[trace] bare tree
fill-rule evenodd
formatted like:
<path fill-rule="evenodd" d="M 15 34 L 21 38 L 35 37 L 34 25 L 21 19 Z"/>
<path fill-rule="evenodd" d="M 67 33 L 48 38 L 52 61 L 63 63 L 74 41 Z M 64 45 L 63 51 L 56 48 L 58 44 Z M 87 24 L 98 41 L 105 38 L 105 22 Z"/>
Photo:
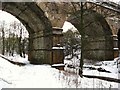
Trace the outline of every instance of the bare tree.
<path fill-rule="evenodd" d="M 81 4 L 81 15 L 80 20 L 81 20 L 80 24 L 81 38 L 81 53 L 80 66 L 79 73 L 82 78 L 83 66 L 83 65 L 84 61 L 83 63 L 84 57 L 83 58 L 84 48 L 84 35 L 85 37 L 83 26 L 84 28 L 83 23 L 83 12 L 84 14 L 83 9 L 83 2 L 79 3 Z"/>
<path fill-rule="evenodd" d="M 18 27 L 19 31 L 20 29 L 19 35 L 20 35 L 18 39 L 18 44 L 19 54 L 22 58 L 22 42 L 21 44 L 22 40 L 22 33 L 23 27 L 22 29 L 21 24 L 19 24 Z"/>
<path fill-rule="evenodd" d="M 5 21 L 2 21 L 1 27 L 2 35 L 2 53 L 4 56 L 5 52 Z"/>

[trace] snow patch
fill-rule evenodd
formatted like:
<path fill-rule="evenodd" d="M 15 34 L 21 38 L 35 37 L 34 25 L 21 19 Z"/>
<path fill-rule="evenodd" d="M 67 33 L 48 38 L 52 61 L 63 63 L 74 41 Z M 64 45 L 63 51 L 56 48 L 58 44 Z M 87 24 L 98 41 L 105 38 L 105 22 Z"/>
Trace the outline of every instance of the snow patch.
<path fill-rule="evenodd" d="M 114 88 L 118 88 L 118 83 L 110 82 L 98 79 L 91 79 L 83 77 L 83 78 L 80 77 L 77 72 L 78 69 L 77 68 L 75 69 L 71 69 L 71 71 L 61 71 L 51 67 L 50 65 L 36 65 L 28 64 L 24 66 L 20 67 L 16 65 L 14 65 L 10 63 L 2 58 L 0 58 L 0 89 L 5 88 L 110 88 L 108 87 Z M 111 71 L 112 73 L 99 72 L 95 70 L 90 70 L 86 68 L 85 67 L 83 73 L 85 74 L 94 75 L 107 76 L 116 78 L 119 76 L 117 76 L 118 74 L 116 66 L 117 65 L 116 60 L 112 61 L 103 61 L 101 67 Z M 77 58 L 74 58 L 71 64 L 78 63 Z M 72 73 L 72 70 L 75 71 L 76 69 L 76 72 L 74 73 Z M 101 66 L 98 66 L 93 65 L 91 66 L 99 67 Z M 67 62 L 69 60 L 66 60 L 66 64 Z M 59 65 L 63 65 L 65 64 L 61 64 Z M 12 58 L 14 59 L 18 58 L 16 57 L 17 58 Z M 71 62 L 70 60 L 69 62 Z M 70 70 L 69 68 L 68 70 Z"/>
<path fill-rule="evenodd" d="M 62 47 L 52 47 L 52 49 L 65 49 Z"/>

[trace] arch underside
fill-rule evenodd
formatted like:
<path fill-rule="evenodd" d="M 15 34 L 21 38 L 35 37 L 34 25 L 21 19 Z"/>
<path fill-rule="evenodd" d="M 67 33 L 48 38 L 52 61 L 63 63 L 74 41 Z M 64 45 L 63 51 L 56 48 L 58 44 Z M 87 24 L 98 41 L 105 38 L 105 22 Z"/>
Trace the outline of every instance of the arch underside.
<path fill-rule="evenodd" d="M 24 26 L 25 26 L 29 33 L 29 47 L 28 58 L 30 62 L 31 60 L 31 63 L 40 64 L 45 63 L 49 63 L 50 65 L 51 61 L 50 60 L 51 56 L 52 40 L 51 33 L 52 35 L 52 27 L 50 22 L 46 17 L 44 14 L 44 12 L 39 8 L 35 2 L 4 2 L 6 3 L 2 3 L 2 10 L 3 10 L 13 15 L 22 22 Z"/>
<path fill-rule="evenodd" d="M 105 19 L 104 20 L 103 16 L 92 10 L 84 10 L 83 17 L 83 25 L 84 25 L 83 27 L 85 35 L 84 42 L 83 41 L 84 45 L 84 51 L 83 55 L 85 59 L 100 60 L 113 60 L 114 58 L 113 50 L 113 46 L 112 31 L 109 26 Z M 78 30 L 81 34 L 82 33 L 80 29 L 80 24 L 81 26 L 80 21 L 81 11 L 77 11 L 77 12 L 70 16 L 67 21 L 71 22 Z"/>
<path fill-rule="evenodd" d="M 29 51 L 28 56 L 30 62 L 31 60 L 31 63 L 39 64 L 46 63 L 51 64 L 52 62 L 52 40 L 52 27 L 50 22 L 46 17 L 40 7 L 34 2 L 12 2 L 5 2 L 7 3 L 2 3 L 2 10 L 12 14 L 13 15 L 22 22 L 24 26 L 25 26 L 29 33 Z M 84 47 L 84 57 L 87 59 L 104 60 L 109 59 L 113 59 L 113 40 L 111 36 L 112 34 L 110 29 L 109 26 L 104 18 L 99 14 L 94 11 L 90 10 L 86 10 L 84 14 L 84 24 L 89 26 L 85 26 L 85 32 L 86 36 L 85 41 L 86 43 Z M 78 11 L 72 15 L 68 19 L 67 21 L 71 22 L 79 31 L 81 34 L 80 29 L 80 11 Z M 76 15 L 78 15 L 78 18 L 76 18 Z"/>

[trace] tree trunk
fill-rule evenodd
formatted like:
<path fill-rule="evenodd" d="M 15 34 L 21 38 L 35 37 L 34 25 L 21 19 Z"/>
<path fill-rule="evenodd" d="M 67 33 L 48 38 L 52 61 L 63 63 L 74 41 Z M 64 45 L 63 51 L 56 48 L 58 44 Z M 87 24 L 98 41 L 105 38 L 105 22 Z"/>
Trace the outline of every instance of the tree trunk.
<path fill-rule="evenodd" d="M 19 53 L 22 58 L 22 54 L 21 45 L 21 37 L 19 37 L 19 46 L 18 44 L 19 52 Z"/>
<path fill-rule="evenodd" d="M 20 29 L 20 33 L 19 42 L 18 49 L 19 47 L 19 53 L 22 58 L 22 46 L 21 42 L 22 38 L 22 29 Z"/>
<path fill-rule="evenodd" d="M 25 39 L 24 39 L 22 44 L 22 48 L 23 58 L 25 58 Z"/>
<path fill-rule="evenodd" d="M 81 37 L 81 54 L 80 65 L 79 74 L 82 78 L 83 69 L 83 67 L 84 61 L 83 63 L 84 57 L 83 58 L 84 48 L 84 36 L 83 23 L 83 2 L 79 3 L 81 4 L 81 14 L 80 21 L 81 19 L 80 23 L 80 27 Z"/>
<path fill-rule="evenodd" d="M 3 45 L 2 50 L 2 55 L 6 54 L 5 53 L 5 37 L 4 26 L 2 29 L 2 41 Z"/>

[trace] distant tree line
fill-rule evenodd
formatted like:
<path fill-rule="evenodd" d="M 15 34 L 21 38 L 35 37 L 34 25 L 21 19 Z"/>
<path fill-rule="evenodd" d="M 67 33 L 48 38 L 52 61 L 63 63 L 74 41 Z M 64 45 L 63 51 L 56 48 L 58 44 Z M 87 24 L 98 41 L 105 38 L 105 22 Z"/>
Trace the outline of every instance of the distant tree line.
<path fill-rule="evenodd" d="M 81 44 L 81 36 L 77 30 L 75 31 L 72 30 L 72 28 L 67 31 L 68 32 L 63 33 L 63 45 L 65 49 L 64 52 L 65 56 L 71 55 L 70 56 L 69 60 L 70 59 L 71 59 L 75 56 L 77 56 L 77 53 L 75 52 L 79 52 L 80 54 Z"/>
<path fill-rule="evenodd" d="M 28 39 L 28 34 L 26 30 L 23 25 L 19 22 L 15 21 L 9 24 L 9 25 L 4 22 L 6 21 L 2 21 L 1 23 L 0 21 L 0 34 L 1 32 L 0 37 L 0 41 L 1 39 L 0 47 L 1 45 L 0 51 L 3 51 L 0 53 L 4 55 L 7 54 L 11 56 L 14 56 L 14 54 L 19 54 L 20 56 L 25 58 L 25 54 L 27 54 L 28 50 L 28 42 L 29 44 Z"/>

